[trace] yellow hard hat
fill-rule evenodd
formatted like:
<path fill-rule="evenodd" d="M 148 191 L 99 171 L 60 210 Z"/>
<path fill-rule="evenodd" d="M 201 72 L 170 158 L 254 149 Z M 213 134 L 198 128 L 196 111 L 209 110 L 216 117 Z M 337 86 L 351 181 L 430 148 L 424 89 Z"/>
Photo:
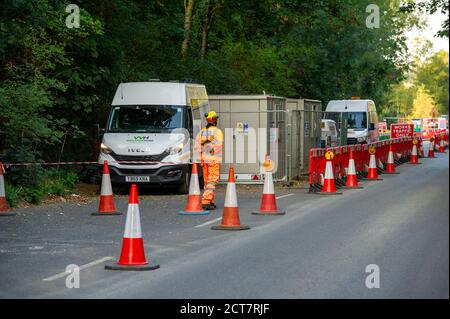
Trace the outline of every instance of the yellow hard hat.
<path fill-rule="evenodd" d="M 211 111 L 206 114 L 205 115 L 206 118 L 209 119 L 214 118 L 218 118 L 218 116 L 216 112 L 215 111 Z"/>

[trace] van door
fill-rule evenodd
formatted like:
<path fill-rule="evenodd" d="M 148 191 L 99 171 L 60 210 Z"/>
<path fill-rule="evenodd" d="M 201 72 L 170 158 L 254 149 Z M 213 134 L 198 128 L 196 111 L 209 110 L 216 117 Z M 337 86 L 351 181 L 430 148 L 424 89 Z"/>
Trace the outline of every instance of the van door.
<path fill-rule="evenodd" d="M 369 102 L 368 105 L 368 109 L 369 125 L 368 129 L 369 135 L 369 140 L 370 142 L 374 142 L 379 141 L 379 134 L 378 123 L 379 123 L 377 114 L 375 106 L 373 103 Z"/>

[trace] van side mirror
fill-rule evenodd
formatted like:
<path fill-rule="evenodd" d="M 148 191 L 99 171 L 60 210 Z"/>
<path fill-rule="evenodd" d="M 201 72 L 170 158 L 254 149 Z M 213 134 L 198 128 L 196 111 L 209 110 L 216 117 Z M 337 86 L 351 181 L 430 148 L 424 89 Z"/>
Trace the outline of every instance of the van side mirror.
<path fill-rule="evenodd" d="M 95 138 L 97 139 L 101 139 L 103 136 L 105 132 L 105 129 L 104 128 L 100 128 L 100 125 L 98 124 L 94 124 L 94 130 Z"/>
<path fill-rule="evenodd" d="M 370 125 L 369 129 L 371 130 L 375 130 L 375 124 L 374 123 L 370 123 Z"/>

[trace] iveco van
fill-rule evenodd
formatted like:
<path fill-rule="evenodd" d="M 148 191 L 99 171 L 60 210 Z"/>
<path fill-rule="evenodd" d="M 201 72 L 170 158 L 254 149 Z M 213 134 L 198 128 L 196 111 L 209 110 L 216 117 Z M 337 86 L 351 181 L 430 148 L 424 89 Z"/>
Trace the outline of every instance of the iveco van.
<path fill-rule="evenodd" d="M 147 82 L 121 83 L 118 87 L 113 100 L 106 128 L 98 131 L 102 141 L 98 163 L 100 167 L 106 159 L 109 164 L 111 179 L 113 184 L 135 183 L 142 183 L 160 186 L 173 186 L 178 188 L 179 193 L 187 193 L 190 178 L 189 165 L 191 156 L 194 127 L 200 124 L 200 115 L 208 110 L 208 96 L 204 85 L 188 83 L 151 81 Z"/>
<path fill-rule="evenodd" d="M 371 100 L 350 99 L 352 100 L 333 100 L 329 102 L 326 108 L 326 112 L 346 112 L 348 116 L 347 131 L 347 144 L 363 144 L 379 141 L 378 122 L 378 118 L 375 103 Z"/>

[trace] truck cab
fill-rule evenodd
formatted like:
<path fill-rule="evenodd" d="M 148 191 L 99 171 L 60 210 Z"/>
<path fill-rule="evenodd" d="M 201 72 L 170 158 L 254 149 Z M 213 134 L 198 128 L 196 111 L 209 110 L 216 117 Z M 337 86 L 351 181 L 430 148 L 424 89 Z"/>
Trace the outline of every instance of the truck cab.
<path fill-rule="evenodd" d="M 348 113 L 347 136 L 347 144 L 364 144 L 379 141 L 378 121 L 378 117 L 375 105 L 375 103 L 371 100 L 350 99 L 352 100 L 330 100 L 326 108 L 326 112 L 344 112 Z"/>
<path fill-rule="evenodd" d="M 99 135 L 102 139 L 98 163 L 101 167 L 104 161 L 108 161 L 112 184 L 139 183 L 156 186 L 167 186 L 176 187 L 179 193 L 187 193 L 189 188 L 191 154 L 193 143 L 194 126 L 198 125 L 202 107 L 208 109 L 208 98 L 205 86 L 191 83 L 165 82 L 153 81 L 155 82 L 136 82 L 119 84 L 114 97 L 108 118 L 106 128 L 101 131 Z M 193 117 L 198 117 L 197 123 Z"/>

